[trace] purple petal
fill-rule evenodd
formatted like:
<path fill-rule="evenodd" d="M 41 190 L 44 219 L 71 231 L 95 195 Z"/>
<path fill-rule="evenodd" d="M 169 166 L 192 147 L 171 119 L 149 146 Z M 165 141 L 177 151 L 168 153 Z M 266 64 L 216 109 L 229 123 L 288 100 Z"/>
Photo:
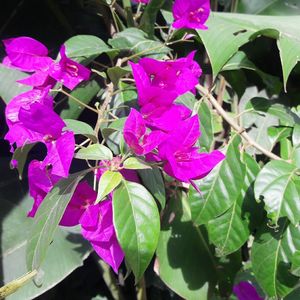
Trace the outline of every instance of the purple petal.
<path fill-rule="evenodd" d="M 62 130 L 65 126 L 65 124 L 61 118 L 50 108 L 46 106 L 39 103 L 30 104 L 30 108 L 28 109 L 21 108 L 19 112 L 19 119 L 27 129 L 31 130 L 31 131 L 40 133 L 44 135 L 44 141 L 50 140 L 54 140 L 61 136 Z"/>
<path fill-rule="evenodd" d="M 210 0 L 195 0 L 191 1 L 181 0 L 175 0 L 174 4 L 172 9 L 174 18 L 174 23 L 172 24 L 174 28 L 179 28 L 202 29 L 208 29 L 204 24 L 208 18 L 210 13 Z"/>
<path fill-rule="evenodd" d="M 20 109 L 21 108 L 28 110 L 29 109 L 31 104 L 36 103 L 40 103 L 50 108 L 52 108 L 53 104 L 53 99 L 52 97 L 48 95 L 50 88 L 51 87 L 47 87 L 43 89 L 34 89 L 18 95 L 11 100 L 6 107 L 5 113 L 7 121 L 9 122 L 8 124 L 14 123 L 19 121 L 19 117 L 18 117 Z"/>
<path fill-rule="evenodd" d="M 29 37 L 19 37 L 17 38 L 8 39 L 3 41 L 9 60 L 10 64 L 24 71 L 31 72 L 38 70 L 47 70 L 52 63 L 52 58 L 47 57 L 48 51 L 46 47 L 41 43 L 36 40 Z"/>
<path fill-rule="evenodd" d="M 86 210 L 89 205 L 93 204 L 96 199 L 97 195 L 97 194 L 90 186 L 86 181 L 85 181 L 78 184 L 72 198 L 68 205 L 60 222 L 60 225 L 65 226 L 75 226 L 79 224 L 79 221 L 81 217 Z"/>
<path fill-rule="evenodd" d="M 35 160 L 30 162 L 28 169 L 29 190 L 30 196 L 34 198 L 34 203 L 32 209 L 28 212 L 28 217 L 34 217 L 37 210 L 45 197 L 55 184 L 59 181 L 60 177 L 54 176 L 50 173 L 52 172 L 47 170 L 49 169 L 43 167 L 42 162 Z"/>
<path fill-rule="evenodd" d="M 234 286 L 233 290 L 234 294 L 238 297 L 239 300 L 262 300 L 265 298 L 261 297 L 260 297 L 255 288 L 251 283 L 247 282 L 240 282 L 240 283 Z"/>
<path fill-rule="evenodd" d="M 172 154 L 167 156 L 167 162 L 164 167 L 164 171 L 169 175 L 179 180 L 187 183 L 193 180 L 200 179 L 204 177 L 221 161 L 226 157 L 219 151 L 216 150 L 210 153 L 197 153 L 197 155 L 188 152 L 179 154 L 183 157 L 182 161 L 177 155 L 177 157 Z"/>
<path fill-rule="evenodd" d="M 115 232 L 113 225 L 112 204 L 111 200 L 106 200 L 94 205 L 89 206 L 86 211 L 82 216 L 80 220 L 80 223 L 82 227 L 82 233 L 85 238 L 90 241 L 97 254 L 107 263 L 111 266 L 117 274 L 118 269 L 124 258 L 124 254 L 117 240 Z"/>
<path fill-rule="evenodd" d="M 177 124 L 191 116 L 192 111 L 183 105 L 172 105 L 172 106 L 158 117 L 152 116 L 146 118 L 146 124 L 152 128 L 154 128 L 162 130 L 166 132 L 170 132 L 174 130 L 174 124 Z"/>
<path fill-rule="evenodd" d="M 50 77 L 49 76 L 47 72 L 40 71 L 36 71 L 34 74 L 28 77 L 17 81 L 18 82 L 22 84 L 31 86 L 36 87 L 42 87 L 49 86 L 53 87 L 55 84 L 55 80 Z"/>
<path fill-rule="evenodd" d="M 78 84 L 84 80 L 88 80 L 90 76 L 90 70 L 78 63 L 70 59 L 66 55 L 65 50 L 65 46 L 63 45 L 60 50 L 61 59 L 60 59 L 59 63 L 56 63 L 51 66 L 49 71 L 49 75 L 56 80 L 60 82 L 65 86 L 71 90 L 73 90 Z"/>
<path fill-rule="evenodd" d="M 51 166 L 52 170 L 52 174 L 62 177 L 68 177 L 71 163 L 74 156 L 75 146 L 75 140 L 73 132 L 67 131 L 60 137 L 54 141 L 46 142 L 47 151 L 47 155 L 43 162 L 43 167 L 47 167 Z"/>
<path fill-rule="evenodd" d="M 143 152 L 142 154 L 144 155 L 149 153 L 160 145 L 164 140 L 167 137 L 165 133 L 161 131 L 157 130 L 153 130 L 149 135 L 145 135 L 142 146 L 143 148 Z"/>

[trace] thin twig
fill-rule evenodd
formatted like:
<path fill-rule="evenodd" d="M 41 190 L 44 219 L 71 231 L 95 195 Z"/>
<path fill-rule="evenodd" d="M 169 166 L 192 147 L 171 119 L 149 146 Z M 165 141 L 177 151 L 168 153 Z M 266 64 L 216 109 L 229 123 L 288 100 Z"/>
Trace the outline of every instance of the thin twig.
<path fill-rule="evenodd" d="M 81 105 L 86 108 L 96 113 L 98 113 L 98 111 L 90 106 L 86 104 L 80 100 L 68 93 L 62 89 L 53 89 L 50 91 L 55 92 L 60 92 L 68 97 Z"/>
<path fill-rule="evenodd" d="M 222 118 L 242 137 L 249 143 L 249 145 L 254 147 L 264 154 L 265 155 L 272 159 L 277 160 L 282 160 L 282 158 L 264 148 L 252 139 L 247 133 L 244 128 L 237 124 L 227 113 L 218 102 L 215 98 L 207 89 L 200 85 L 195 86 L 199 91 L 199 92 L 205 96 L 217 111 Z"/>
<path fill-rule="evenodd" d="M 107 90 L 107 94 L 105 99 L 103 103 L 99 109 L 97 110 L 98 116 L 96 125 L 94 130 L 97 136 L 99 132 L 102 121 L 103 123 L 103 118 L 106 110 L 112 98 L 113 89 L 113 85 L 111 82 L 108 86 Z"/>

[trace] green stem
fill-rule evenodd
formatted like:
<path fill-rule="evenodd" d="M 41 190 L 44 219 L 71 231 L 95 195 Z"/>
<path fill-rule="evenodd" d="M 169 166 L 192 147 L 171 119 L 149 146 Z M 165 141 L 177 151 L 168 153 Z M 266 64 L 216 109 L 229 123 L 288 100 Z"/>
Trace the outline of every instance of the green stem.
<path fill-rule="evenodd" d="M 59 92 L 65 95 L 70 99 L 76 102 L 86 108 L 96 113 L 98 113 L 98 111 L 90 106 L 86 104 L 72 95 L 68 93 L 62 89 L 53 89 L 50 91 L 55 92 Z"/>

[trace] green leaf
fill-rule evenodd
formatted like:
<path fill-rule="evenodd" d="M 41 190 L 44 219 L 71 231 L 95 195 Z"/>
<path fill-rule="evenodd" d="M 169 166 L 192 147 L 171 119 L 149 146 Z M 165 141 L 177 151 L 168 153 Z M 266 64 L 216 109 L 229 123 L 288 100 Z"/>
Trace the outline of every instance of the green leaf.
<path fill-rule="evenodd" d="M 75 135 L 77 134 L 85 136 L 91 140 L 92 142 L 97 143 L 98 141 L 98 139 L 92 127 L 88 124 L 84 122 L 76 120 L 70 119 L 65 119 L 64 121 L 66 125 L 66 129 L 73 131 Z"/>
<path fill-rule="evenodd" d="M 65 42 L 66 50 L 68 57 L 73 58 L 85 58 L 87 59 L 91 57 L 94 58 L 98 56 L 103 53 L 115 52 L 115 50 L 110 48 L 109 46 L 104 43 L 101 39 L 95 36 L 91 35 L 78 35 L 72 37 Z"/>
<path fill-rule="evenodd" d="M 295 124 L 293 131 L 292 139 L 293 143 L 293 146 L 296 147 L 300 146 L 300 124 Z"/>
<path fill-rule="evenodd" d="M 101 131 L 102 134 L 106 141 L 108 139 L 111 134 L 118 132 L 122 132 L 124 127 L 125 122 L 127 118 L 125 117 L 123 117 L 115 120 L 108 125 L 108 127 L 103 128 Z"/>
<path fill-rule="evenodd" d="M 121 174 L 121 173 L 107 170 L 107 171 L 104 172 L 100 178 L 98 188 L 98 192 L 97 199 L 96 203 L 98 203 L 100 201 L 115 189 L 121 182 L 123 178 Z"/>
<path fill-rule="evenodd" d="M 228 71 L 244 69 L 249 70 L 255 71 L 261 78 L 264 83 L 272 93 L 277 94 L 281 91 L 283 86 L 281 80 L 277 77 L 276 77 L 264 72 L 257 67 L 252 61 L 250 61 L 246 54 L 242 51 L 238 51 L 236 54 L 235 53 L 224 66 L 221 71 Z M 238 84 L 240 85 L 241 78 L 239 76 L 239 80 Z"/>
<path fill-rule="evenodd" d="M 271 16 L 258 16 L 227 13 L 212 13 L 207 23 L 209 30 L 205 31 L 197 30 L 198 34 L 204 44 L 211 62 L 214 79 L 223 67 L 232 56 L 237 53 L 240 47 L 256 37 L 262 35 L 277 39 L 282 65 L 284 81 L 284 86 L 286 87 L 287 80 L 290 73 L 293 68 L 299 60 L 300 42 L 300 34 L 298 29 L 300 25 L 300 21 L 298 16 L 281 17 Z M 219 49 L 224 49 L 220 53 Z"/>
<path fill-rule="evenodd" d="M 239 147 L 241 140 L 236 134 L 230 141 L 226 150 L 226 158 L 221 162 L 204 178 L 198 181 L 197 184 L 201 192 L 201 194 L 196 191 L 193 187 L 190 187 L 189 196 L 189 201 L 191 206 L 192 218 L 197 225 L 205 224 L 215 217 L 219 216 L 231 207 L 235 200 L 239 195 L 243 186 L 246 169 L 244 164 L 241 160 Z"/>
<path fill-rule="evenodd" d="M 293 224 L 297 224 L 300 220 L 300 208 L 295 200 L 300 198 L 300 178 L 297 174 L 298 168 L 290 163 L 283 161 L 271 161 L 262 169 L 257 178 L 255 184 L 255 195 L 256 199 L 264 201 L 266 210 L 269 218 L 271 218 L 273 222 L 277 223 L 280 217 L 286 216 Z"/>
<path fill-rule="evenodd" d="M 292 260 L 291 273 L 296 276 L 299 277 L 300 277 L 300 252 L 298 249 L 293 255 Z"/>
<path fill-rule="evenodd" d="M 281 15 L 285 16 L 290 15 L 300 15 L 300 0 L 284 0 L 286 1 L 278 0 L 240 0 L 238 6 L 238 12 L 243 13 L 253 14 L 268 15 Z"/>
<path fill-rule="evenodd" d="M 244 154 L 246 161 L 246 172 L 245 181 L 239 195 L 235 198 L 231 207 L 221 216 L 208 222 L 208 231 L 210 240 L 217 247 L 216 252 L 217 256 L 225 256 L 238 250 L 247 240 L 250 234 L 250 223 L 249 216 L 246 216 L 245 206 L 248 205 L 245 203 L 256 202 L 253 193 L 253 183 L 259 171 L 259 167 L 255 160 L 250 156 Z"/>
<path fill-rule="evenodd" d="M 78 159 L 91 160 L 112 160 L 113 156 L 113 155 L 110 149 L 107 147 L 103 145 L 99 144 L 94 144 L 85 148 L 81 148 L 75 155 L 74 157 Z"/>
<path fill-rule="evenodd" d="M 9 103 L 12 98 L 18 95 L 31 89 L 31 88 L 25 85 L 15 82 L 18 80 L 28 77 L 28 74 L 25 73 L 18 70 L 11 69 L 6 67 L 2 65 L 0 65 L 0 97 L 4 100 L 6 104 Z"/>
<path fill-rule="evenodd" d="M 114 191 L 113 198 L 113 212 L 114 224 L 118 240 L 125 254 L 126 261 L 128 262 L 136 278 L 137 282 L 143 274 L 150 262 L 152 258 L 157 246 L 160 228 L 160 219 L 156 203 L 151 195 L 142 185 L 132 182 L 128 182 L 124 180 L 120 186 Z"/>
<path fill-rule="evenodd" d="M 276 117 L 270 114 L 261 115 L 257 113 L 246 113 L 243 115 L 242 122 L 251 122 L 253 117 L 253 123 L 245 125 L 243 126 L 250 129 L 246 131 L 255 142 L 259 144 L 266 149 L 270 151 L 272 148 L 274 140 L 269 138 L 268 131 L 270 127 L 279 126 L 279 121 L 278 117 Z M 254 147 L 247 147 L 247 152 L 251 154 L 261 154 L 261 152 Z"/>
<path fill-rule="evenodd" d="M 28 270 L 26 264 L 26 249 L 27 239 L 31 230 L 34 219 L 27 217 L 27 212 L 32 208 L 33 200 L 26 192 L 27 184 L 19 181 L 16 172 L 9 169 L 9 160 L 4 160 L 3 155 L 0 160 L 1 171 L 0 178 L 0 208 L 1 230 L 1 279 L 3 284 L 6 284 L 25 274 Z M 56 232 L 44 262 L 41 264 L 40 273 L 42 286 L 36 286 L 32 280 L 13 294 L 5 299 L 9 300 L 34 299 L 48 290 L 60 282 L 74 270 L 83 264 L 83 260 L 89 255 L 91 248 L 89 242 L 84 239 L 80 233 L 80 228 L 72 229 L 73 230 L 59 227 Z"/>
<path fill-rule="evenodd" d="M 113 48 L 121 50 L 129 50 L 136 54 L 141 54 L 138 56 L 143 56 L 152 57 L 158 59 L 162 58 L 169 52 L 169 48 L 163 45 L 161 42 L 152 40 L 147 38 L 145 33 L 139 29 L 133 28 L 128 28 L 123 31 L 116 34 L 113 39 L 109 39 L 109 43 Z"/>
<path fill-rule="evenodd" d="M 283 139 L 288 137 L 291 136 L 292 130 L 292 129 L 293 128 L 281 126 L 283 127 L 269 127 L 268 130 L 268 136 L 271 143 L 271 147 L 270 150 L 272 150 L 276 144 L 278 142 Z"/>
<path fill-rule="evenodd" d="M 77 185 L 82 178 L 86 175 L 88 171 L 82 171 L 69 176 L 69 178 L 60 180 L 47 195 L 41 204 L 35 216 L 33 225 L 28 239 L 27 252 L 27 265 L 29 270 L 38 270 L 40 267 L 46 256 L 47 251 L 53 239 L 55 232 L 67 206 L 72 197 Z"/>
<path fill-rule="evenodd" d="M 199 141 L 200 147 L 205 149 L 205 151 L 210 152 L 211 150 L 212 145 L 214 137 L 213 128 L 213 118 L 210 110 L 207 104 L 203 101 L 199 106 L 198 111 L 198 115 L 200 119 L 200 124 L 201 135 L 199 139 Z"/>
<path fill-rule="evenodd" d="M 151 0 L 149 4 L 146 7 L 143 13 L 140 23 L 140 29 L 147 33 L 150 37 L 154 37 L 154 28 L 156 21 L 157 15 L 159 11 L 163 6 L 165 2 L 165 0 Z"/>
<path fill-rule="evenodd" d="M 213 253 L 207 241 L 203 228 L 195 226 L 191 220 L 189 206 L 183 194 L 182 197 L 170 199 L 167 209 L 163 216 L 162 224 L 162 228 L 156 253 L 157 255 L 157 272 L 165 284 L 183 298 L 191 300 L 208 299 L 208 287 L 215 284 L 217 271 Z"/>
<path fill-rule="evenodd" d="M 95 97 L 100 90 L 101 88 L 99 83 L 95 80 L 92 80 L 87 82 L 83 85 L 79 86 L 74 90 L 71 93 L 72 96 L 78 99 L 82 102 L 86 104 L 89 104 L 91 100 Z M 57 106 L 57 108 L 62 110 L 60 114 L 60 116 L 64 119 L 78 119 L 80 115 L 85 108 L 85 107 L 79 104 L 70 97 L 71 98 L 63 98 L 68 101 L 61 101 Z"/>
<path fill-rule="evenodd" d="M 131 72 L 130 68 L 122 68 L 118 66 L 113 66 L 115 67 L 109 68 L 107 69 L 107 73 L 111 81 L 113 82 L 114 86 L 118 86 L 119 80 L 123 77 Z"/>
<path fill-rule="evenodd" d="M 27 158 L 28 154 L 32 148 L 37 144 L 35 143 L 31 144 L 26 144 L 16 149 L 13 154 L 12 161 L 15 160 L 17 161 L 17 169 L 19 174 L 19 178 L 22 179 L 22 176 L 24 168 Z M 11 162 L 11 168 L 14 168 L 12 164 Z"/>
<path fill-rule="evenodd" d="M 264 98 L 259 98 L 258 97 L 251 99 L 246 105 L 245 110 L 252 110 L 256 112 L 266 113 L 279 118 L 282 124 L 283 125 L 294 126 L 295 123 L 300 122 L 300 118 L 287 107 L 283 105 Z"/>
<path fill-rule="evenodd" d="M 123 164 L 124 168 L 127 169 L 141 170 L 142 169 L 151 169 L 151 167 L 142 160 L 134 157 L 129 157 L 131 158 L 126 159 Z"/>
<path fill-rule="evenodd" d="M 293 276 L 289 271 L 292 258 L 294 253 L 300 246 L 300 236 L 299 227 L 295 227 L 289 223 L 286 219 L 281 219 L 279 223 L 280 227 L 274 230 L 273 228 L 266 226 L 256 235 L 251 252 L 251 258 L 254 274 L 260 286 L 261 286 L 268 296 L 279 298 L 284 296 L 291 292 L 294 286 L 298 282 L 298 278 Z"/>
<path fill-rule="evenodd" d="M 164 180 L 162 176 L 162 174 L 159 168 L 155 167 L 151 168 L 153 169 L 138 170 L 138 173 L 140 176 L 144 185 L 150 192 L 159 203 L 161 207 L 161 209 L 164 209 L 166 202 L 166 197 Z"/>

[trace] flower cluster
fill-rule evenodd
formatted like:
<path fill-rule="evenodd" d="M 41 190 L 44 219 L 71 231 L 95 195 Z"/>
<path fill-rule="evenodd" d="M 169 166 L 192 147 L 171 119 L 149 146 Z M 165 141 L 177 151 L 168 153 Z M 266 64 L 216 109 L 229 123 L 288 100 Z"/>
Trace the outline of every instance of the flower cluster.
<path fill-rule="evenodd" d="M 51 88 L 58 82 L 72 90 L 82 81 L 90 78 L 90 70 L 67 57 L 64 45 L 60 50 L 60 59 L 58 63 L 48 56 L 48 50 L 43 44 L 29 37 L 20 37 L 3 41 L 8 56 L 4 58 L 3 64 L 9 67 L 32 73 L 29 77 L 19 81 L 19 83 L 32 86 L 32 90 L 18 95 L 11 100 L 6 108 L 6 118 L 9 130 L 5 137 L 10 143 L 12 152 L 14 152 L 14 146 L 23 148 L 24 144 L 41 142 L 46 146 L 47 154 L 43 161 L 34 160 L 30 162 L 28 167 L 29 191 L 34 200 L 34 204 L 27 216 L 34 217 L 40 205 L 47 195 L 58 181 L 69 176 L 69 172 L 75 149 L 75 140 L 73 132 L 64 129 L 66 126 L 63 120 L 53 111 L 53 99 L 49 94 Z M 83 181 L 77 186 L 60 222 L 61 226 L 70 226 L 81 225 L 83 237 L 87 239 L 102 259 L 112 266 L 116 273 L 124 257 L 123 253 L 117 241 L 113 224 L 111 198 L 94 205 L 97 195 L 87 182 Z M 132 174 L 128 179 L 132 180 Z M 123 173 L 124 177 L 129 176 Z M 17 162 L 14 162 L 15 167 Z"/>
<path fill-rule="evenodd" d="M 172 24 L 174 28 L 178 29 L 182 28 L 191 29 L 200 29 L 205 30 L 208 28 L 204 24 L 207 20 L 210 14 L 210 0 L 175 0 L 172 9 L 174 20 L 173 24 Z M 151 0 L 133 0 L 133 2 L 148 4 Z"/>
<path fill-rule="evenodd" d="M 131 65 L 138 93 L 138 103 L 140 107 L 140 112 L 132 108 L 124 126 L 124 138 L 129 147 L 138 155 L 144 155 L 148 161 L 152 161 L 161 163 L 165 172 L 180 181 L 188 183 L 194 180 L 202 178 L 208 174 L 225 156 L 220 152 L 216 150 L 210 153 L 201 153 L 196 145 L 200 135 L 200 126 L 199 119 L 197 115 L 192 116 L 192 111 L 184 105 L 174 103 L 177 97 L 187 92 L 194 92 L 196 86 L 201 75 L 202 71 L 200 67 L 194 59 L 195 52 L 191 52 L 186 58 L 182 58 L 172 61 L 160 61 L 148 58 L 141 59 L 137 64 L 131 62 Z"/>

